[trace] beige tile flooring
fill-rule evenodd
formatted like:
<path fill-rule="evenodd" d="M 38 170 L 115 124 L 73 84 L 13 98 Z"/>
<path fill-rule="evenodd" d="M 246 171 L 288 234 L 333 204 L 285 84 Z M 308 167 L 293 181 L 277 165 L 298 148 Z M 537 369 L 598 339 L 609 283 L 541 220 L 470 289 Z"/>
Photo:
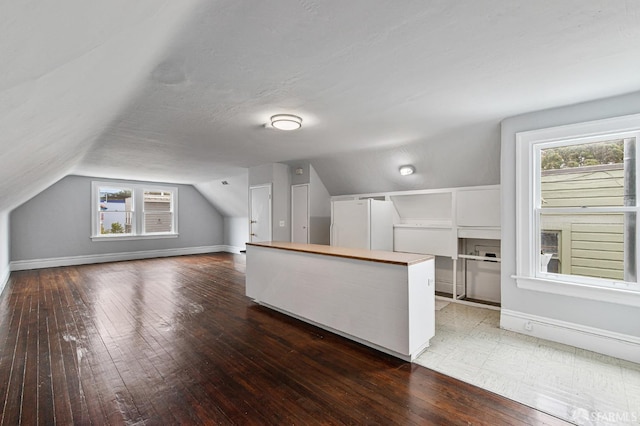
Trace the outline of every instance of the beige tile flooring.
<path fill-rule="evenodd" d="M 443 307 L 442 301 L 436 301 L 436 314 L 436 334 L 429 347 L 415 362 L 421 365 L 486 389 L 558 417 L 580 425 L 640 424 L 640 365 L 588 351 L 500 329 L 499 324 L 499 311 L 451 303 Z"/>

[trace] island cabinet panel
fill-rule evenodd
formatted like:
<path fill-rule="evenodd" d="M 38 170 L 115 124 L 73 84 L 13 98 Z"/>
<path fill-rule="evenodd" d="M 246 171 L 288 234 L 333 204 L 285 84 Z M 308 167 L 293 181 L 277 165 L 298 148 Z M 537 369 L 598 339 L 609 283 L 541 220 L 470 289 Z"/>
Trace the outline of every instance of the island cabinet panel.
<path fill-rule="evenodd" d="M 374 261 L 336 255 L 335 250 L 330 256 L 303 250 L 280 249 L 273 246 L 266 247 L 260 244 L 247 245 L 246 294 L 255 301 L 406 360 L 411 360 L 427 347 L 435 329 L 434 296 L 434 261 L 432 257 L 413 263 Z"/>

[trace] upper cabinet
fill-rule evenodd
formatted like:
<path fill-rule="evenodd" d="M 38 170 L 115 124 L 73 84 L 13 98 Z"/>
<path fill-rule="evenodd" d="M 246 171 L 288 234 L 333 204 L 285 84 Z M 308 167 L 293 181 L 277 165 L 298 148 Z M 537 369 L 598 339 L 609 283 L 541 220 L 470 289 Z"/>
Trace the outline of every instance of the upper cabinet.
<path fill-rule="evenodd" d="M 395 218 L 393 226 L 394 244 L 394 251 L 421 253 L 450 257 L 456 259 L 458 255 L 458 238 L 500 239 L 500 185 L 484 186 L 369 194 L 333 197 L 332 200 L 374 198 L 392 201 L 395 208 Z"/>
<path fill-rule="evenodd" d="M 500 227 L 500 191 L 499 187 L 494 187 L 482 189 L 466 188 L 456 191 L 456 222 L 458 226 L 481 227 Z"/>
<path fill-rule="evenodd" d="M 451 192 L 434 192 L 432 193 L 427 193 L 409 194 L 405 195 L 399 194 L 388 197 L 394 204 L 399 217 L 399 224 L 414 225 L 452 227 L 453 196 Z"/>

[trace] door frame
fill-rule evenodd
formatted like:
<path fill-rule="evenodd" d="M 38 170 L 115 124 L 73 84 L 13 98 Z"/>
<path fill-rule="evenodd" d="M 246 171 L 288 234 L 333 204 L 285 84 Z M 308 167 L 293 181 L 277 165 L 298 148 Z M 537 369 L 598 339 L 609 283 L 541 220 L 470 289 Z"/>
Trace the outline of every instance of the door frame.
<path fill-rule="evenodd" d="M 248 202 L 249 206 L 249 216 L 248 220 L 249 242 L 252 242 L 252 219 L 253 215 L 252 196 L 252 190 L 267 187 L 269 190 L 268 211 L 269 217 L 269 236 L 268 241 L 271 241 L 273 237 L 272 208 L 272 182 L 267 184 L 254 185 L 249 186 L 249 198 Z"/>
<path fill-rule="evenodd" d="M 294 199 L 293 197 L 294 187 L 300 187 L 304 186 L 307 187 L 307 225 L 306 229 L 307 237 L 307 243 L 310 243 L 310 197 L 311 199 L 310 190 L 310 184 L 306 183 L 302 184 L 291 185 L 291 240 L 293 240 L 294 230 Z"/>

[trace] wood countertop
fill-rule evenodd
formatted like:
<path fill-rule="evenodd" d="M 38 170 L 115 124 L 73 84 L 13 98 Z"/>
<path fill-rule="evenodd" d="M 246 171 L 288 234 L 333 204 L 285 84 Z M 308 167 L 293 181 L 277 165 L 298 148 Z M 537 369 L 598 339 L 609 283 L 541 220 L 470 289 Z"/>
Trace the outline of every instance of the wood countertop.
<path fill-rule="evenodd" d="M 428 255 L 407 253 L 358 249 L 324 245 L 286 242 L 271 242 L 246 243 L 246 245 L 251 246 L 270 248 L 323 255 L 354 259 L 359 260 L 401 265 L 407 266 L 434 259 L 434 255 Z"/>

